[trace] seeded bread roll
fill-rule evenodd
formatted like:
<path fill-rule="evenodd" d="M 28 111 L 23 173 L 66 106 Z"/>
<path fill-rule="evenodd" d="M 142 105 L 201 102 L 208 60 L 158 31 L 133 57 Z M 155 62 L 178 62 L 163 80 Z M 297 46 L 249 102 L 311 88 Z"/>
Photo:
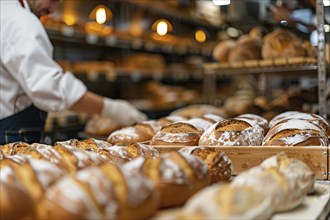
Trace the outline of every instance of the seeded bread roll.
<path fill-rule="evenodd" d="M 288 158 L 287 154 L 281 153 L 263 161 L 260 166 L 265 168 L 274 167 L 275 167 L 281 172 L 291 181 L 297 182 L 298 186 L 303 192 L 304 193 L 310 193 L 314 191 L 314 174 L 312 170 L 303 162 L 299 160 L 292 158 Z"/>
<path fill-rule="evenodd" d="M 323 129 L 316 125 L 308 121 L 304 120 L 297 119 L 293 119 L 278 124 L 270 129 L 266 136 L 264 138 L 262 144 L 264 146 L 329 146 L 329 141 Z"/>
<path fill-rule="evenodd" d="M 259 193 L 264 193 L 268 197 L 272 199 L 272 206 L 275 211 L 280 211 L 289 210 L 299 205 L 303 200 L 306 194 L 299 187 L 296 182 L 286 178 L 286 176 L 275 167 L 264 168 L 259 166 L 260 167 L 255 167 L 238 175 L 234 180 L 231 185 L 235 187 L 239 187 L 244 186 L 254 187 Z"/>
<path fill-rule="evenodd" d="M 203 119 L 198 118 L 194 118 L 187 121 L 181 122 L 175 122 L 164 127 L 158 132 L 154 135 L 151 141 L 150 145 L 169 145 L 167 144 L 177 145 L 194 146 L 198 145 L 199 138 L 206 129 L 212 125 L 212 123 Z"/>
<path fill-rule="evenodd" d="M 178 151 L 179 153 L 188 154 L 194 155 L 202 160 L 207 164 L 209 172 L 211 179 L 211 184 L 221 181 L 228 181 L 231 179 L 232 169 L 232 165 L 231 161 L 223 151 L 212 148 L 199 146 L 195 146 L 193 147 L 185 147 L 181 149 Z"/>
<path fill-rule="evenodd" d="M 299 38 L 294 34 L 288 31 L 282 29 L 278 29 L 268 34 L 264 37 L 264 43 L 262 47 L 262 57 L 265 59 L 281 58 L 294 57 L 300 57 L 304 56 L 305 52 L 303 47 L 302 46 L 303 43 L 300 38 Z"/>
<path fill-rule="evenodd" d="M 254 187 L 246 186 L 235 187 L 225 184 L 215 184 L 202 190 L 191 198 L 184 206 L 182 216 L 190 216 L 195 215 L 203 217 L 197 219 L 268 219 L 272 216 L 273 209 L 271 205 L 271 199 L 264 194 L 257 191 Z"/>
<path fill-rule="evenodd" d="M 48 189 L 44 196 L 43 200 L 45 211 L 44 219 L 145 219 L 151 217 L 155 212 L 158 207 L 158 194 L 154 191 L 153 184 L 145 177 L 136 173 L 131 173 L 112 164 L 105 164 L 98 167 L 92 167 L 82 170 L 71 176 L 66 176 L 58 181 Z"/>
<path fill-rule="evenodd" d="M 190 119 L 192 118 L 201 117 L 206 114 L 213 114 L 218 115 L 224 117 L 225 115 L 225 114 L 220 108 L 210 105 L 201 104 L 197 104 L 195 105 L 190 105 L 171 112 L 171 116 L 176 115 L 174 116 L 179 116 Z"/>
<path fill-rule="evenodd" d="M 138 158 L 124 165 L 124 168 L 129 170 L 132 172 L 141 172 L 148 177 L 155 184 L 156 190 L 160 195 L 160 207 L 162 208 L 181 205 L 190 197 L 199 190 L 206 186 L 210 183 L 210 179 L 207 166 L 203 161 L 196 157 L 191 155 L 183 154 L 174 151 L 172 152 L 160 155 L 160 157 L 152 159 L 150 158 Z"/>
<path fill-rule="evenodd" d="M 263 138 L 263 130 L 258 126 L 253 126 L 244 119 L 226 119 L 214 124 L 205 131 L 202 135 L 199 141 L 198 145 L 203 146 L 248 146 L 252 145 L 253 146 L 260 146 Z"/>

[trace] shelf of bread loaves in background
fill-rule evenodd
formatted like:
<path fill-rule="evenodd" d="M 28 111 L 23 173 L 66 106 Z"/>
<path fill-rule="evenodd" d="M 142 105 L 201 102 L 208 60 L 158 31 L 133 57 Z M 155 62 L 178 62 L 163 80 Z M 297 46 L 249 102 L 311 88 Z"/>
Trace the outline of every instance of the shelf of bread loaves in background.
<path fill-rule="evenodd" d="M 220 42 L 213 50 L 213 58 L 219 62 L 215 63 L 205 64 L 204 67 L 206 73 L 231 74 L 240 73 L 252 73 L 256 74 L 267 73 L 298 73 L 307 72 L 315 74 L 317 69 L 317 49 L 308 42 L 301 39 L 299 37 L 287 30 L 279 29 L 264 35 L 262 28 L 258 27 L 254 27 L 248 34 L 243 35 L 235 41 L 233 40 L 225 40 Z"/>
<path fill-rule="evenodd" d="M 151 145 L 136 143 L 125 146 L 113 145 L 108 142 L 94 139 L 80 141 L 72 139 L 67 141 L 58 142 L 53 145 L 19 143 L 13 143 L 1 146 L 0 155 L 1 219 L 191 219 L 271 219 L 280 219 L 308 217 L 310 219 L 324 218 L 329 212 L 329 182 L 315 181 L 315 175 L 312 169 L 302 161 L 282 153 L 270 156 L 253 168 L 248 168 L 234 178 L 231 178 L 236 165 L 221 149 L 197 146 L 186 146 L 177 151 L 161 153 Z"/>
<path fill-rule="evenodd" d="M 225 152 L 233 162 L 235 166 L 234 174 L 238 174 L 252 167 L 257 165 L 266 158 L 280 152 L 285 152 L 290 156 L 304 161 L 313 171 L 317 179 L 328 179 L 330 168 L 328 164 L 329 156 L 329 139 L 330 129 L 327 121 L 315 114 L 306 113 L 293 111 L 289 111 L 278 115 L 269 121 L 261 116 L 254 114 L 244 114 L 231 118 L 224 117 L 224 111 L 216 107 L 207 105 L 192 105 L 180 109 L 173 112 L 168 116 L 159 119 L 142 122 L 136 125 L 122 128 L 117 124 L 109 119 L 107 120 L 101 117 L 95 117 L 88 121 L 85 129 L 85 133 L 94 137 L 100 135 L 113 145 L 128 145 L 134 143 L 144 143 L 153 146 L 160 152 L 176 151 L 186 146 L 204 146 L 218 148 Z"/>

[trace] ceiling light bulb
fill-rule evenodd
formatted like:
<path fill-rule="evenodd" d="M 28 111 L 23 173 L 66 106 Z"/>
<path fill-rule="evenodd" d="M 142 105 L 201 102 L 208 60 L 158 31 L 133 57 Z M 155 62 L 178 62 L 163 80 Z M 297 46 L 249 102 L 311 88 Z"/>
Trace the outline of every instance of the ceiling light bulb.
<path fill-rule="evenodd" d="M 202 43 L 206 41 L 206 33 L 202 30 L 197 30 L 195 33 L 195 38 L 197 42 Z"/>
<path fill-rule="evenodd" d="M 157 25 L 156 31 L 158 35 L 159 34 L 161 36 L 163 36 L 167 34 L 168 30 L 168 26 L 166 22 L 164 21 L 160 21 Z"/>
<path fill-rule="evenodd" d="M 106 21 L 106 17 L 107 19 L 106 14 L 106 10 L 103 8 L 98 8 L 96 12 L 96 22 L 99 24 L 104 24 Z"/>
<path fill-rule="evenodd" d="M 231 2 L 231 0 L 212 0 L 213 4 L 217 5 L 218 6 L 222 6 L 229 5 Z"/>

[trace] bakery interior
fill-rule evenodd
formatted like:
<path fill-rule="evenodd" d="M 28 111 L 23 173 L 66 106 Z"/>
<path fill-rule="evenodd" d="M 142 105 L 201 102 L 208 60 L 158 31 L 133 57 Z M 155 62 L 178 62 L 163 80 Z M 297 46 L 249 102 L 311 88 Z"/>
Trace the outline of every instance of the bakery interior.
<path fill-rule="evenodd" d="M 0 168 L 14 174 L 17 181 L 25 182 L 18 189 L 8 184 L 1 184 L 1 214 L 4 219 L 255 219 L 330 219 L 330 126 L 330 0 L 315 0 L 313 9 L 301 7 L 292 12 L 293 16 L 315 26 L 312 32 L 302 25 L 290 26 L 286 20 L 275 21 L 270 8 L 285 2 L 276 0 L 63 0 L 55 14 L 40 18 L 54 47 L 54 58 L 65 71 L 71 72 L 85 84 L 89 90 L 106 97 L 127 100 L 148 116 L 148 120 L 124 128 L 109 118 L 66 111 L 60 112 L 48 112 L 44 135 L 40 144 L 14 143 L 3 146 L 0 151 Z M 21 159 L 19 167 L 12 157 L 21 154 L 30 155 L 32 159 Z M 22 212 L 13 213 L 6 205 L 15 202 Z M 139 175 L 141 171 L 153 181 Z M 295 4 L 298 0 L 287 4 Z"/>

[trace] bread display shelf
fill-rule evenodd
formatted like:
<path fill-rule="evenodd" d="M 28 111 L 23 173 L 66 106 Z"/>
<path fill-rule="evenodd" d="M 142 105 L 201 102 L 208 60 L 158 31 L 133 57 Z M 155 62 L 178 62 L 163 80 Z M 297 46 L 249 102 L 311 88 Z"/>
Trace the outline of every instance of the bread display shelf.
<path fill-rule="evenodd" d="M 330 179 L 330 167 L 329 163 L 330 157 L 330 149 L 326 147 L 314 146 L 305 147 L 301 147 L 265 146 L 221 146 L 212 148 L 222 149 L 231 160 L 233 164 L 234 170 L 233 174 L 236 175 L 244 171 L 260 164 L 264 160 L 281 152 L 285 153 L 290 157 L 295 158 L 301 160 L 307 164 L 315 174 L 315 178 L 321 180 L 325 180 Z M 170 151 L 176 151 L 182 148 L 182 146 L 158 145 L 154 146 L 160 153 L 164 153 Z"/>
<path fill-rule="evenodd" d="M 303 74 L 316 74 L 317 68 L 317 59 L 312 57 L 294 57 L 290 58 L 265 59 L 261 60 L 248 60 L 243 62 L 221 63 L 210 63 L 204 64 L 204 73 L 207 74 L 227 75 L 242 74 L 268 74 L 275 73 L 280 74 L 282 73 L 287 75 L 288 72 L 292 73 Z"/>

